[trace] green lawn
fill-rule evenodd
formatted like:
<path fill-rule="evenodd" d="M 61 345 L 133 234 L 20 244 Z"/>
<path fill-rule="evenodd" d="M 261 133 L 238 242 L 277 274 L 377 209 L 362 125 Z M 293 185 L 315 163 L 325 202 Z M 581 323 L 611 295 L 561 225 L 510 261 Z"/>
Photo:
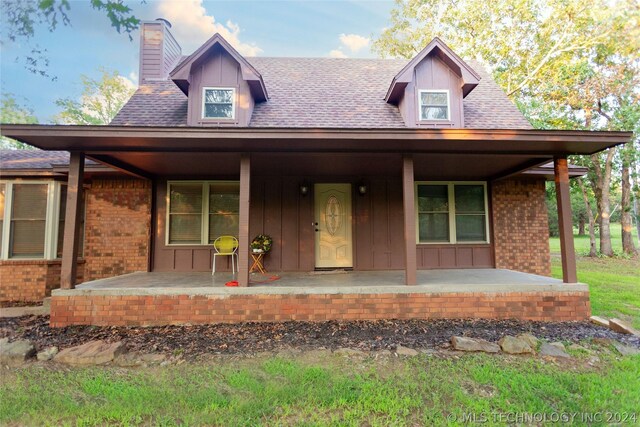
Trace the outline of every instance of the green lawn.
<path fill-rule="evenodd" d="M 637 413 L 640 405 L 640 355 L 618 359 L 605 353 L 598 368 L 585 364 L 586 355 L 579 356 L 570 366 L 560 366 L 537 359 L 479 355 L 446 358 L 422 356 L 410 359 L 369 357 L 357 360 L 326 354 L 310 358 L 304 354 L 285 358 L 228 358 L 223 362 L 140 369 L 96 368 L 59 369 L 49 367 L 32 367 L 4 372 L 0 393 L 0 425 L 157 425 L 161 426 L 190 425 L 252 426 L 259 425 L 341 426 L 436 425 L 461 425 L 465 416 L 487 417 L 487 425 L 505 425 L 507 414 L 611 413 L 628 414 Z M 579 419 L 574 419 L 574 425 L 586 424 Z"/>
<path fill-rule="evenodd" d="M 635 327 L 640 329 L 640 259 L 615 259 L 578 257 L 577 262 L 578 280 L 589 285 L 592 314 L 609 318 L 616 317 L 630 321 Z M 560 259 L 552 256 L 552 276 L 562 278 Z"/>
<path fill-rule="evenodd" d="M 621 223 L 612 223 L 610 231 L 612 240 L 612 247 L 616 253 L 622 253 Z M 588 255 L 590 243 L 588 234 L 583 236 L 580 236 L 574 233 L 574 241 L 576 253 L 583 255 Z M 552 237 L 550 240 L 550 249 L 552 253 L 560 253 L 560 241 L 558 237 Z M 635 238 L 636 248 L 637 246 L 637 233 L 634 227 L 633 234 Z M 599 238 L 596 234 L 597 244 L 597 248 L 599 251 Z"/>
<path fill-rule="evenodd" d="M 630 321 L 636 328 L 640 328 L 640 256 L 633 259 L 617 258 L 590 258 L 585 256 L 589 251 L 589 237 L 574 235 L 577 257 L 578 278 L 580 282 L 588 284 L 590 290 L 592 314 L 610 318 L 617 317 Z M 550 248 L 552 255 L 552 276 L 562 278 L 562 273 L 560 261 L 557 255 L 560 251 L 559 238 L 550 238 Z M 611 224 L 612 243 L 615 252 L 621 253 L 620 223 Z"/>

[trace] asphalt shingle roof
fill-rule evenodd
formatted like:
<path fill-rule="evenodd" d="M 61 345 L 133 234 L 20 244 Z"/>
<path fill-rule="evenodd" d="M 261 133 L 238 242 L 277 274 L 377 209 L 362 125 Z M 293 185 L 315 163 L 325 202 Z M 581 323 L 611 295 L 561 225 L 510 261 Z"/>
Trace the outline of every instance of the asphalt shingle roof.
<path fill-rule="evenodd" d="M 335 128 L 401 128 L 406 127 L 397 107 L 383 101 L 393 77 L 408 63 L 402 59 L 285 58 L 253 57 L 247 59 L 262 75 L 270 97 L 268 101 L 256 104 L 249 127 Z M 121 126 L 187 126 L 187 98 L 171 80 L 150 82 L 140 87 L 110 124 Z M 479 129 L 529 129 L 533 128 L 488 73 L 476 61 L 467 62 L 482 78 L 478 86 L 464 99 L 465 127 Z"/>
<path fill-rule="evenodd" d="M 52 169 L 54 165 L 65 166 L 69 164 L 69 152 L 65 151 L 22 150 L 0 150 L 0 169 L 7 170 L 29 169 L 48 170 Z M 87 159 L 84 164 L 96 164 L 94 161 Z"/>

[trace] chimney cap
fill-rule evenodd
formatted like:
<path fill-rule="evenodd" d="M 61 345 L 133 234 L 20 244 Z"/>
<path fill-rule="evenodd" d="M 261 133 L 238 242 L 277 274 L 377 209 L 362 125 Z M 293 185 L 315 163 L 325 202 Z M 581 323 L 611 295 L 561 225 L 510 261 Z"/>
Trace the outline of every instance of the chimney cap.
<path fill-rule="evenodd" d="M 157 18 L 154 20 L 162 22 L 169 28 L 173 27 L 172 26 L 172 24 L 167 19 L 161 18 Z"/>

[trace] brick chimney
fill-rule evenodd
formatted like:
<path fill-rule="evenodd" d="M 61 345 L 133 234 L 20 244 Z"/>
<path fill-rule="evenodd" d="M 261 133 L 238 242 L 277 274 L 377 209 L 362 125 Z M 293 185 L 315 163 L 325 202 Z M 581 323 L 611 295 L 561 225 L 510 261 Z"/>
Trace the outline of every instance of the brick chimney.
<path fill-rule="evenodd" d="M 181 58 L 182 51 L 180 46 L 172 35 L 170 31 L 171 26 L 170 22 L 161 18 L 151 21 L 143 21 L 141 25 L 139 81 L 141 85 L 146 81 L 157 80 L 166 80 L 173 69 L 177 64 Z"/>

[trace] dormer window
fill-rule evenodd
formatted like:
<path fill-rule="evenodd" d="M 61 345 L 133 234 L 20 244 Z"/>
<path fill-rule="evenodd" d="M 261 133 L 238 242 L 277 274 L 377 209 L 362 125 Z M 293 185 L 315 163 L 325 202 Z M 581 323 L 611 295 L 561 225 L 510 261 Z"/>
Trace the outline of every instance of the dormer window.
<path fill-rule="evenodd" d="M 235 119 L 236 88 L 219 88 L 205 87 L 203 90 L 203 100 L 202 117 L 206 119 Z"/>
<path fill-rule="evenodd" d="M 419 100 L 420 120 L 439 120 L 450 121 L 450 113 L 449 90 L 419 90 Z"/>

